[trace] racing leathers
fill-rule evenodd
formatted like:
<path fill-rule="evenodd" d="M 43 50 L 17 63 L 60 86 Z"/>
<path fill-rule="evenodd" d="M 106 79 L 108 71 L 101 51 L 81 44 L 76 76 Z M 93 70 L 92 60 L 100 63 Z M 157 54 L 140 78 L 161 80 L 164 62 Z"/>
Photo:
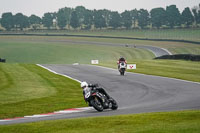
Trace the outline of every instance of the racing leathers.
<path fill-rule="evenodd" d="M 121 62 L 125 62 L 125 64 L 127 64 L 125 58 L 121 57 L 121 59 L 120 57 L 117 63 L 118 65 L 118 70 L 120 68 L 120 64 Z"/>
<path fill-rule="evenodd" d="M 97 91 L 105 95 L 108 100 L 112 100 L 112 99 L 103 88 L 100 87 L 98 87 L 98 85 L 97 84 L 89 84 L 88 86 L 83 89 L 83 97 L 84 97 L 84 99 L 86 101 L 86 99 L 85 99 L 85 94 L 86 92 L 85 92 L 87 89 L 95 89 Z M 89 104 L 91 104 L 89 103 Z M 89 106 L 90 106 L 90 105 Z"/>

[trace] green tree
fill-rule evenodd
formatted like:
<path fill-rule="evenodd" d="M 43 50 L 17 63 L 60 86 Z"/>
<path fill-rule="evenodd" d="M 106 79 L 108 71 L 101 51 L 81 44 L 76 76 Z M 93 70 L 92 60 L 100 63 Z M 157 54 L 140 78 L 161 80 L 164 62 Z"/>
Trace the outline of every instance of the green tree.
<path fill-rule="evenodd" d="M 109 22 L 109 26 L 111 26 L 115 29 L 121 26 L 121 17 L 119 13 L 117 12 L 111 12 L 110 21 Z"/>
<path fill-rule="evenodd" d="M 60 10 L 63 10 L 64 13 L 64 16 L 66 20 L 65 19 L 66 23 L 68 25 L 70 24 L 70 20 L 71 20 L 71 14 L 72 14 L 73 10 L 72 8 L 68 8 L 69 7 L 61 8 Z M 58 16 L 57 16 L 57 21 L 60 21 L 58 20 Z M 60 19 L 61 19 L 62 17 Z M 58 14 L 57 14 L 58 15 Z M 61 21 L 62 21 L 62 20 Z"/>
<path fill-rule="evenodd" d="M 59 28 L 63 29 L 67 24 L 67 17 L 65 11 L 65 10 L 63 7 L 61 10 L 60 8 L 57 14 L 57 23 L 59 27 Z"/>
<path fill-rule="evenodd" d="M 39 27 L 42 21 L 42 20 L 39 16 L 33 15 L 32 14 L 29 18 L 29 22 L 33 27 L 33 29 L 37 29 L 37 27 Z"/>
<path fill-rule="evenodd" d="M 110 25 L 109 24 L 110 19 L 111 15 L 112 12 L 110 10 L 104 9 L 102 10 L 100 10 L 102 14 L 104 19 L 105 19 L 106 26 Z"/>
<path fill-rule="evenodd" d="M 164 8 L 155 8 L 150 11 L 151 17 L 151 22 L 153 27 L 155 27 L 159 28 L 166 23 L 166 18 L 165 20 L 166 16 L 166 12 Z"/>
<path fill-rule="evenodd" d="M 199 24 L 200 22 L 200 3 L 199 6 L 195 6 L 192 10 L 192 11 L 194 15 L 194 21 L 197 23 L 195 24 Z"/>
<path fill-rule="evenodd" d="M 7 30 L 9 31 L 10 30 L 14 27 L 14 22 L 13 24 L 14 20 L 13 16 L 11 12 L 7 12 L 9 13 L 4 13 L 2 14 L 1 23 L 2 27 L 3 27 Z"/>
<path fill-rule="evenodd" d="M 90 10 L 86 10 L 84 13 L 84 19 L 83 24 L 87 26 L 86 27 L 85 29 L 91 29 L 91 25 L 93 24 L 93 12 Z"/>
<path fill-rule="evenodd" d="M 136 23 L 138 20 L 138 13 L 137 9 L 133 9 L 135 10 L 131 10 L 131 15 L 134 27 L 135 29 L 136 27 Z"/>
<path fill-rule="evenodd" d="M 121 13 L 122 21 L 123 26 L 127 27 L 126 28 L 126 29 L 130 29 L 132 25 L 132 21 L 131 12 L 129 11 L 123 11 L 125 12 Z"/>
<path fill-rule="evenodd" d="M 177 7 L 175 6 L 177 5 L 169 5 L 171 6 L 167 6 L 166 11 L 166 16 L 167 24 L 172 28 L 175 26 L 179 26 L 181 23 L 181 16 L 179 11 Z"/>
<path fill-rule="evenodd" d="M 197 25 L 198 19 L 198 13 L 196 9 L 194 8 L 193 7 L 192 11 L 194 15 L 194 20 L 196 23 Z"/>
<path fill-rule="evenodd" d="M 197 19 L 197 23 L 200 24 L 200 9 L 198 12 Z"/>
<path fill-rule="evenodd" d="M 94 10 L 94 24 L 96 28 L 101 28 L 106 27 L 105 15 L 104 17 L 103 12 L 103 10 Z"/>
<path fill-rule="evenodd" d="M 142 29 L 148 25 L 149 23 L 149 14 L 147 10 L 141 9 L 138 11 L 138 24 Z"/>
<path fill-rule="evenodd" d="M 82 28 L 84 21 L 85 17 L 84 19 L 84 16 L 86 12 L 86 11 L 85 7 L 81 6 L 77 6 L 75 9 L 75 11 L 76 11 L 79 23 L 79 24 L 81 27 Z"/>
<path fill-rule="evenodd" d="M 43 25 L 49 29 L 51 29 L 49 28 L 53 26 L 53 21 L 54 17 L 52 13 L 45 13 L 43 17 L 42 16 L 42 21 Z"/>
<path fill-rule="evenodd" d="M 181 15 L 181 19 L 183 24 L 185 24 L 188 28 L 190 24 L 191 25 L 194 21 L 194 17 L 191 12 L 189 8 L 190 7 L 188 7 L 184 9 Z"/>
<path fill-rule="evenodd" d="M 23 28 L 26 28 L 30 26 L 29 21 L 27 16 L 26 16 L 21 13 L 17 13 L 14 17 L 14 22 L 15 28 L 20 28 L 18 29 L 23 30 Z"/>
<path fill-rule="evenodd" d="M 31 24 L 40 24 L 42 21 L 40 17 L 35 15 L 31 15 L 29 18 L 30 25 Z"/>
<path fill-rule="evenodd" d="M 71 16 L 70 25 L 74 28 L 76 29 L 77 28 L 80 26 L 79 23 L 79 21 L 76 11 L 73 11 Z"/>

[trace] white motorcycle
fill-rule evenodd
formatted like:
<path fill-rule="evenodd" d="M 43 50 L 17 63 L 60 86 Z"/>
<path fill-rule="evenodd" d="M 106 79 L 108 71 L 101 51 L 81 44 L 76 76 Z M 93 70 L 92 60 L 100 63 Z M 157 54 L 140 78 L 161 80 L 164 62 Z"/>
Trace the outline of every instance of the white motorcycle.
<path fill-rule="evenodd" d="M 124 75 L 127 67 L 127 64 L 124 62 L 120 62 L 119 67 L 119 69 L 120 75 Z"/>

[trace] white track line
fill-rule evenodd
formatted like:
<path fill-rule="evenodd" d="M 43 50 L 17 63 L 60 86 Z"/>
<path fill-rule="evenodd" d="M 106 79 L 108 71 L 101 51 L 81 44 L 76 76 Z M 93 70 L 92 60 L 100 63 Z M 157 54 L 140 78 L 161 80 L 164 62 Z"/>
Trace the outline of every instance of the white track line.
<path fill-rule="evenodd" d="M 26 116 L 17 118 L 9 118 L 0 120 L 0 122 L 11 121 L 21 119 L 28 118 L 32 118 L 45 117 L 54 115 L 59 114 L 74 113 L 78 112 L 82 112 L 87 111 L 92 109 L 94 108 L 88 107 L 85 107 L 81 108 L 77 108 L 69 109 L 58 111 L 52 112 L 54 113 L 39 114 L 34 115 L 30 116 Z M 76 81 L 80 83 L 82 82 L 78 80 L 71 77 L 70 76 L 58 73 L 50 69 L 39 64 L 36 64 L 36 65 L 41 67 L 55 74 L 63 76 Z"/>
<path fill-rule="evenodd" d="M 78 80 L 71 77 L 70 76 L 59 73 L 56 72 L 46 67 L 39 64 L 36 64 L 36 65 L 41 67 L 55 74 L 63 76 L 69 78 L 78 82 L 80 83 L 82 82 Z"/>
<path fill-rule="evenodd" d="M 164 77 L 155 75 L 150 75 L 138 73 L 128 72 L 127 73 L 140 75 L 144 75 L 148 76 L 157 77 L 169 79 L 178 80 L 176 81 L 181 81 L 185 82 L 192 83 L 200 84 L 199 82 L 190 81 L 181 79 L 172 78 L 168 77 Z M 39 64 L 36 64 L 39 66 L 45 69 L 49 70 L 49 71 L 62 76 L 67 77 L 76 81 L 80 83 L 82 82 L 78 80 L 66 75 L 58 73 L 50 69 Z M 94 65 L 88 65 L 90 66 L 94 66 L 106 69 L 113 70 L 117 71 L 117 69 L 110 68 L 102 66 Z"/>
<path fill-rule="evenodd" d="M 40 114 L 30 116 L 26 116 L 17 118 L 11 118 L 0 120 L 0 122 L 11 121 L 21 119 L 28 118 L 32 118 L 43 117 L 50 116 L 58 114 L 73 113 L 77 112 L 81 112 L 85 111 L 90 110 L 93 108 L 91 107 L 85 107 L 81 108 L 67 109 L 66 110 L 56 111 L 54 113 Z M 184 80 L 173 78 L 171 78 L 159 76 L 150 75 L 137 73 L 127 72 L 127 73 L 140 75 L 144 75 L 148 76 L 157 77 L 163 78 L 176 80 L 186 82 L 200 84 L 199 82 L 196 82 Z M 49 71 L 58 75 L 59 75 L 69 78 L 78 82 L 82 82 L 78 80 L 66 75 L 58 73 L 50 69 L 39 64 L 36 64 L 39 66 L 43 68 L 48 70 Z M 116 69 L 104 67 L 103 66 L 99 66 L 95 65 L 97 67 L 98 67 L 106 69 L 118 71 Z M 95 66 L 93 65 L 88 65 L 91 66 Z"/>
<path fill-rule="evenodd" d="M 162 49 L 168 53 L 170 55 L 172 55 L 172 53 L 166 49 L 164 48 L 160 48 Z"/>

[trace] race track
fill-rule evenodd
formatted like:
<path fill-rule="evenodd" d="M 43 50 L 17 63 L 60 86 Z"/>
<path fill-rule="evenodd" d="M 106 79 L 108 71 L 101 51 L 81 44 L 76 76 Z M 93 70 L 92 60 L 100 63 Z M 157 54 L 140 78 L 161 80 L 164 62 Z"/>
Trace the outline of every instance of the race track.
<path fill-rule="evenodd" d="M 96 66 L 86 65 L 42 65 L 58 73 L 66 75 L 81 81 L 86 81 L 89 83 L 97 83 L 101 86 L 105 88 L 108 93 L 117 101 L 119 105 L 119 109 L 115 111 L 110 110 L 106 110 L 103 112 L 98 112 L 93 109 L 87 111 L 74 113 L 52 115 L 44 117 L 34 118 L 25 118 L 9 121 L 0 121 L 0 125 L 9 124 L 31 122 L 45 120 L 62 119 L 83 117 L 102 116 L 106 116 L 124 114 L 129 114 L 147 112 L 172 111 L 176 110 L 195 109 L 200 109 L 200 83 L 186 81 L 167 78 L 157 76 L 153 76 L 133 73 L 126 73 L 125 76 L 120 76 L 118 71 L 113 69 Z"/>

